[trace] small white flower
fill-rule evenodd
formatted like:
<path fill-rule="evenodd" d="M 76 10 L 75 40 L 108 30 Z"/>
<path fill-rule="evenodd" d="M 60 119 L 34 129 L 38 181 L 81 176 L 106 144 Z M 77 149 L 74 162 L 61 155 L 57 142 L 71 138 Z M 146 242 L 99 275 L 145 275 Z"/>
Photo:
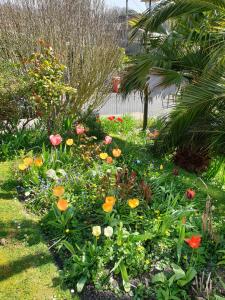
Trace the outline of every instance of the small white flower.
<path fill-rule="evenodd" d="M 72 292 L 70 293 L 75 293 L 75 290 L 73 289 L 69 290 Z"/>
<path fill-rule="evenodd" d="M 28 197 L 30 195 L 30 191 L 26 191 L 28 192 L 25 192 L 25 196 Z"/>
<path fill-rule="evenodd" d="M 104 231 L 104 235 L 107 237 L 112 237 L 113 233 L 113 228 L 110 226 L 109 226 L 105 228 Z"/>
<path fill-rule="evenodd" d="M 46 176 L 52 179 L 57 180 L 58 180 L 58 176 L 56 174 L 55 170 L 51 169 L 50 169 L 46 172 Z"/>
<path fill-rule="evenodd" d="M 92 232 L 93 236 L 99 237 L 101 234 L 101 227 L 99 226 L 93 226 L 92 228 Z"/>

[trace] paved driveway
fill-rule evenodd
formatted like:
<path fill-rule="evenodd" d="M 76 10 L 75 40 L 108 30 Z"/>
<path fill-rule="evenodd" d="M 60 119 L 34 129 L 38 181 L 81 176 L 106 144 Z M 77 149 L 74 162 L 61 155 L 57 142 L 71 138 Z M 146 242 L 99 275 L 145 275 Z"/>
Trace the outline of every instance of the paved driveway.
<path fill-rule="evenodd" d="M 143 111 L 143 102 L 139 94 L 132 94 L 128 96 L 125 100 L 119 95 L 115 94 L 111 94 L 108 101 L 105 104 L 99 111 L 100 115 L 122 115 L 127 113 L 142 117 Z M 163 115 L 167 113 L 171 110 L 171 105 L 169 108 L 167 99 L 163 101 L 163 100 L 159 98 L 153 98 L 153 102 L 149 104 L 149 117 Z"/>

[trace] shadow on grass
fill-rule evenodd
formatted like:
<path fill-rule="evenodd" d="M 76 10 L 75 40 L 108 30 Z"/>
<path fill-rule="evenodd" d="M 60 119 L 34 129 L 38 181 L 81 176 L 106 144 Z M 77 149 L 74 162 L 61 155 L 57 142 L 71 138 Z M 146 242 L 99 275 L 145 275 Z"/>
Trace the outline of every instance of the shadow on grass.
<path fill-rule="evenodd" d="M 15 193 L 11 193 L 7 192 L 9 193 L 0 192 L 0 199 L 7 200 L 12 200 L 12 199 L 16 194 Z"/>
<path fill-rule="evenodd" d="M 0 221 L 0 238 L 12 238 L 17 240 L 20 241 L 26 242 L 27 245 L 30 246 L 41 243 L 42 237 L 40 231 L 38 227 L 38 223 L 30 220 L 25 220 L 19 221 L 15 220 L 15 221 L 8 222 L 4 222 Z"/>
<path fill-rule="evenodd" d="M 5 181 L 0 185 L 0 188 L 4 191 L 8 192 L 12 192 L 12 190 L 16 190 L 15 189 L 18 184 L 18 181 L 13 179 L 9 179 Z"/>
<path fill-rule="evenodd" d="M 0 265 L 0 281 L 6 280 L 8 278 L 22 272 L 27 269 L 32 268 L 38 267 L 49 263 L 52 262 L 52 258 L 49 254 L 43 253 L 37 253 L 39 254 L 32 255 L 28 255 L 18 260 L 10 262 L 9 264 Z"/>

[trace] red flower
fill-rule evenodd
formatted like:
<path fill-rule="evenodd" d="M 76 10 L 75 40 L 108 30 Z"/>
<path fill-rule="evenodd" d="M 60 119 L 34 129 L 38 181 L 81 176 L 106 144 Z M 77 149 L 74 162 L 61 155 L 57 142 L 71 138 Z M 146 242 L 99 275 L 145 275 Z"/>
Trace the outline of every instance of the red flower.
<path fill-rule="evenodd" d="M 191 248 L 195 249 L 200 247 L 201 240 L 201 236 L 197 235 L 198 236 L 192 236 L 191 238 L 187 239 L 185 239 L 185 241 Z"/>
<path fill-rule="evenodd" d="M 186 192 L 186 197 L 191 200 L 194 199 L 194 198 L 196 194 L 196 192 L 194 190 L 190 189 L 189 188 Z"/>
<path fill-rule="evenodd" d="M 119 117 L 118 116 L 117 121 L 122 123 L 123 121 L 123 119 Z"/>
<path fill-rule="evenodd" d="M 109 116 L 108 119 L 109 120 L 111 121 L 115 119 L 115 116 Z"/>

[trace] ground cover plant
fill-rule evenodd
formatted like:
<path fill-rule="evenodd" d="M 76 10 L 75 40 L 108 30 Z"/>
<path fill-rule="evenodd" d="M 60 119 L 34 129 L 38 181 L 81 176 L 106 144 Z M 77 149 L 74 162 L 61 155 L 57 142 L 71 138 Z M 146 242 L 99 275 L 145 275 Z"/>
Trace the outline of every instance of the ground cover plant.
<path fill-rule="evenodd" d="M 193 299 L 198 296 L 207 299 L 224 299 L 224 275 L 221 267 L 224 263 L 224 239 L 223 204 L 224 192 L 205 174 L 200 177 L 177 168 L 171 161 L 171 156 L 159 157 L 152 154 L 152 147 L 159 134 L 159 123 L 151 121 L 149 132 L 142 133 L 132 118 L 128 117 L 109 116 L 95 119 L 96 124 L 102 127 L 103 138 L 98 138 L 87 133 L 92 130 L 81 123 L 75 125 L 73 131 L 51 135 L 38 154 L 31 151 L 22 153 L 15 168 L 20 199 L 24 201 L 27 208 L 42 216 L 42 228 L 49 240 L 51 247 L 55 249 L 64 266 L 62 277 L 64 284 L 78 292 L 83 299 L 126 299 Z"/>

